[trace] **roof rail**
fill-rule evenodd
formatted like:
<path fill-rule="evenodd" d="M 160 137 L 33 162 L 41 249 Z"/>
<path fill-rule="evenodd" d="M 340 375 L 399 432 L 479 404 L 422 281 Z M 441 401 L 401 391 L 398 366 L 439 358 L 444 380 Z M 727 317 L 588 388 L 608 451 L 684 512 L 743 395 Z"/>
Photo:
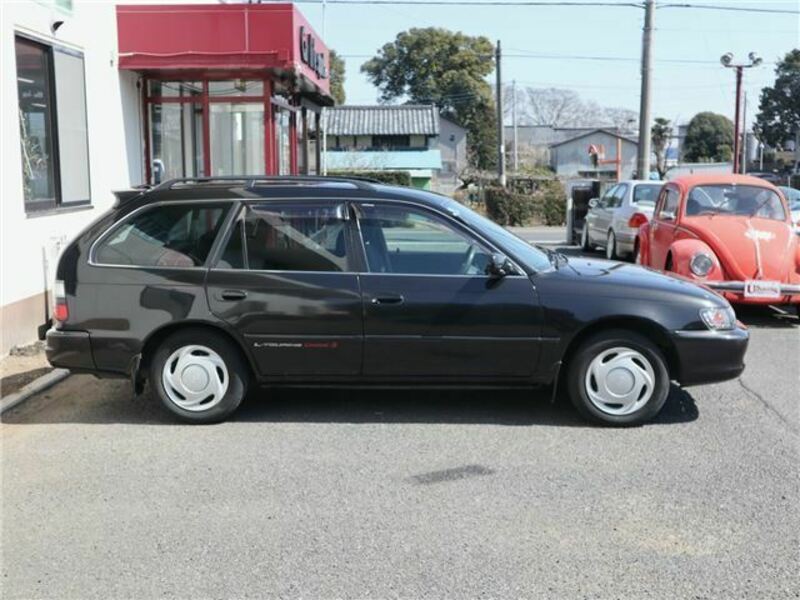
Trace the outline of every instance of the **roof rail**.
<path fill-rule="evenodd" d="M 357 189 L 370 191 L 374 189 L 372 184 L 381 183 L 367 178 L 353 177 L 321 176 L 313 176 L 303 175 L 301 176 L 234 176 L 200 177 L 170 179 L 154 187 L 151 191 L 172 189 L 175 185 L 205 185 L 217 183 L 224 184 L 241 183 L 244 187 L 252 188 L 260 184 L 269 184 L 278 185 L 282 184 L 295 185 L 305 183 L 329 183 L 333 182 L 350 183 Z"/>

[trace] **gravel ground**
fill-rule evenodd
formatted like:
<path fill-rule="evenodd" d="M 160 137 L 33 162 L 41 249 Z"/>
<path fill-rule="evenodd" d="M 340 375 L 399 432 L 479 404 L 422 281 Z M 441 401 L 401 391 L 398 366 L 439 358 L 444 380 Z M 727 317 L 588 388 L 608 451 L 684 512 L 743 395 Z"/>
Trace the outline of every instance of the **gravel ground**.
<path fill-rule="evenodd" d="M 798 380 L 800 328 L 791 321 L 756 312 L 747 370 L 740 381 L 673 392 L 661 417 L 652 425 L 626 430 L 585 426 L 569 407 L 526 392 L 426 392 L 286 391 L 255 394 L 230 423 L 204 427 L 180 426 L 148 398 L 132 399 L 128 383 L 75 376 L 6 414 L 2 428 L 2 594 L 4 598 L 305 597 L 309 598 L 464 597 L 587 598 L 795 598 L 799 596 Z"/>
<path fill-rule="evenodd" d="M 44 351 L 44 344 L 40 342 L 27 346 L 14 348 L 9 355 L 0 359 L 0 396 L 5 397 L 18 391 L 27 384 L 53 370 L 47 362 Z"/>

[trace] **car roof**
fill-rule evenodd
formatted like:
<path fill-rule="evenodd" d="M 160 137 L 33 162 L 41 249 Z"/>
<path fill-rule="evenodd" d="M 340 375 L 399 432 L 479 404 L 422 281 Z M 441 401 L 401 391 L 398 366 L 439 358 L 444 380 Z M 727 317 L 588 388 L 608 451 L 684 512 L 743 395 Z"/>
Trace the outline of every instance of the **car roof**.
<path fill-rule="evenodd" d="M 431 192 L 407 187 L 390 185 L 367 179 L 319 176 L 251 177 L 237 177 L 176 179 L 165 182 L 152 188 L 119 192 L 117 206 L 138 206 L 165 201 L 191 200 L 239 199 L 249 201 L 276 199 L 286 200 L 315 198 L 320 199 L 365 200 L 373 201 L 388 200 L 410 201 L 435 208 L 444 208 L 451 200 L 447 197 Z"/>
<path fill-rule="evenodd" d="M 726 173 L 705 173 L 678 177 L 668 182 L 674 184 L 686 190 L 698 185 L 717 185 L 726 184 L 749 185 L 764 187 L 775 190 L 775 186 L 763 179 L 747 175 L 742 175 Z"/>

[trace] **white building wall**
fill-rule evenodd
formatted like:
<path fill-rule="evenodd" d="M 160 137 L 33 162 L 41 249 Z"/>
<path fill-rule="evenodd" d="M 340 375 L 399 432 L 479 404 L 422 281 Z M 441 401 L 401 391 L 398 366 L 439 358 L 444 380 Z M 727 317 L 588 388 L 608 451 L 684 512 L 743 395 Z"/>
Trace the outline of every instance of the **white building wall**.
<path fill-rule="evenodd" d="M 58 249 L 111 206 L 114 200 L 112 191 L 143 182 L 142 147 L 140 117 L 141 112 L 135 74 L 119 73 L 117 65 L 117 35 L 115 3 L 75 0 L 72 11 L 66 12 L 44 0 L 23 2 L 3 2 L 0 38 L 2 60 L 0 71 L 0 153 L 0 238 L 0 302 L 2 321 L 1 355 L 6 354 L 12 346 L 33 342 L 37 334 L 36 327 L 46 320 L 44 292 L 52 275 Z M 77 209 L 26 214 L 24 205 L 14 39 L 16 33 L 84 52 L 91 206 Z M 65 21 L 55 34 L 51 33 L 51 24 L 56 20 Z"/>

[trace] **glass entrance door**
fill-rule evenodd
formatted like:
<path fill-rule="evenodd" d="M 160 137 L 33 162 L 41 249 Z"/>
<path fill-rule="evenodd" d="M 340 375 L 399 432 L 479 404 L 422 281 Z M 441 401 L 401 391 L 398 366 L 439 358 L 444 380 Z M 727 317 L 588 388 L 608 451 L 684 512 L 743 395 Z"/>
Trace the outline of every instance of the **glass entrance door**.
<path fill-rule="evenodd" d="M 264 103 L 226 103 L 214 102 L 210 106 L 211 175 L 216 176 L 239 175 L 263 175 L 265 171 L 265 138 Z"/>

